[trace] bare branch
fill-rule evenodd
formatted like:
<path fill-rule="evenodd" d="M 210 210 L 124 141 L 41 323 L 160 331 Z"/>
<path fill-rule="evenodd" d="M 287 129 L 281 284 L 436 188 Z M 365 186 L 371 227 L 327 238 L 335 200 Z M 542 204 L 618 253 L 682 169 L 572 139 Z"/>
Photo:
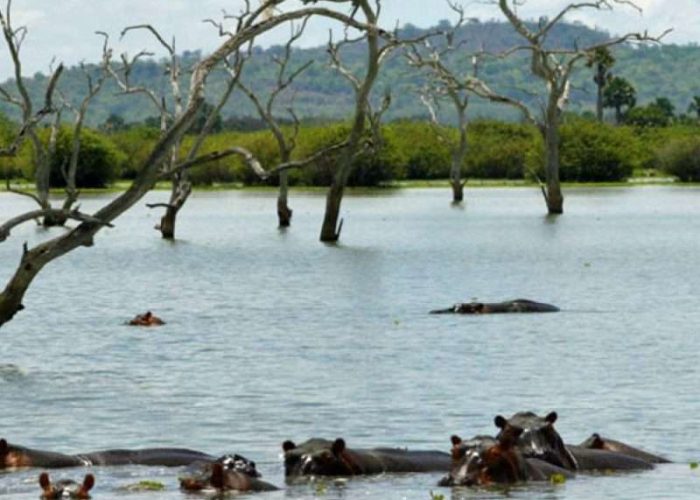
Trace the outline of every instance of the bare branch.
<path fill-rule="evenodd" d="M 242 147 L 237 146 L 221 151 L 214 151 L 183 162 L 174 166 L 167 171 L 161 174 L 160 178 L 167 178 L 177 172 L 185 170 L 193 167 L 199 165 L 224 158 L 233 155 L 241 156 L 251 169 L 261 178 L 267 178 L 268 175 L 259 162 L 250 151 Z"/>
<path fill-rule="evenodd" d="M 80 212 L 77 208 L 70 211 L 55 209 L 40 209 L 23 213 L 7 221 L 0 226 L 0 242 L 5 241 L 10 235 L 11 230 L 20 225 L 26 222 L 39 219 L 43 217 L 52 216 L 57 218 L 62 217 L 68 219 L 76 220 L 82 222 L 88 222 L 92 224 L 97 224 L 101 226 L 114 227 L 111 223 L 100 220 L 90 215 Z"/>
<path fill-rule="evenodd" d="M 158 41 L 168 52 L 171 55 L 175 54 L 175 50 L 174 41 L 172 44 L 168 44 L 161 35 L 152 25 L 148 24 L 137 25 L 129 26 L 123 29 L 121 33 L 122 38 L 130 31 L 135 30 L 144 29 L 151 32 Z"/>

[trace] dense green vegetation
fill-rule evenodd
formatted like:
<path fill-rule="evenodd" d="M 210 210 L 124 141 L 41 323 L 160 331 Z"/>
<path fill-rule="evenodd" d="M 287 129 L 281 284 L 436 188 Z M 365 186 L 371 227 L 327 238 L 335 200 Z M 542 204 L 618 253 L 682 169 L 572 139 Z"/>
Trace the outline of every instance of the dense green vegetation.
<path fill-rule="evenodd" d="M 700 74 L 700 46 L 622 46 L 613 48 L 614 66 L 608 69 L 614 76 L 622 76 L 636 88 L 636 103 L 641 106 L 648 104 L 658 96 L 668 96 L 677 110 L 686 111 L 696 95 L 700 95 L 700 85 L 694 75 Z M 295 106 L 300 117 L 307 119 L 341 120 L 350 115 L 353 103 L 352 93 L 344 79 L 327 67 L 325 47 L 294 50 L 292 68 L 311 60 L 316 62 L 294 83 Z M 388 119 L 423 117 L 427 115 L 415 91 L 422 84 L 420 73 L 409 69 L 403 56 L 398 52 L 387 62 L 375 87 L 378 95 L 388 88 L 393 92 L 394 102 L 388 114 Z M 536 104 L 531 92 L 541 90 L 537 81 L 531 77 L 529 59 L 523 54 L 499 60 L 486 60 L 479 75 L 496 91 Z M 463 51 L 447 62 L 453 67 L 468 68 L 471 63 L 467 54 L 482 47 L 487 51 L 497 53 L 522 43 L 508 23 L 472 20 L 459 31 L 456 41 L 464 41 Z M 95 99 L 89 119 L 92 127 L 106 123 L 111 116 L 119 117 L 126 122 L 142 122 L 156 113 L 144 96 L 122 96 L 111 80 L 106 89 Z M 257 47 L 245 70 L 245 80 L 261 91 L 272 88 L 275 80 L 275 65 L 270 63 L 271 58 L 283 51 L 281 46 L 263 50 Z M 595 110 L 596 93 L 595 69 L 582 66 L 573 79 L 570 109 L 578 112 Z M 581 46 L 606 39 L 609 35 L 578 24 L 559 23 L 550 35 L 551 46 L 568 47 L 575 43 Z M 134 84 L 142 84 L 149 88 L 163 88 L 165 81 L 164 61 L 144 60 L 134 66 L 131 77 Z M 240 94 L 234 95 L 221 113 L 230 126 L 251 127 L 257 121 L 246 118 L 256 114 L 250 102 Z M 85 93 L 85 77 L 78 68 L 70 68 L 63 73 L 60 84 L 63 93 L 74 102 Z M 471 116 L 505 119 L 518 118 L 512 110 L 484 102 L 473 101 Z M 347 48 L 342 57 L 350 67 L 361 68 L 365 52 L 362 46 Z M 47 76 L 37 74 L 27 80 L 31 95 L 40 100 Z M 220 94 L 225 84 L 225 74 L 211 74 L 207 90 L 212 97 Z M 196 52 L 185 52 L 181 66 L 190 68 L 201 55 Z M 427 31 L 408 25 L 402 29 L 404 36 L 417 36 Z M 281 116 L 290 99 L 290 93 L 279 102 Z M 10 114 L 17 111 L 4 106 L 0 110 Z M 183 73 L 183 80 L 190 76 Z"/>
<path fill-rule="evenodd" d="M 561 179 L 572 182 L 610 182 L 626 180 L 636 169 L 654 169 L 685 181 L 700 181 L 700 121 L 677 123 L 669 126 L 616 126 L 568 113 L 562 126 Z M 446 127 L 440 128 L 423 121 L 400 120 L 383 125 L 381 149 L 368 149 L 356 158 L 354 171 L 349 181 L 349 186 L 375 186 L 402 180 L 448 179 L 450 164 L 449 141 L 456 139 L 457 130 Z M 463 166 L 465 177 L 473 179 L 535 179 L 541 176 L 543 148 L 541 136 L 534 126 L 515 123 L 481 119 L 471 122 L 468 131 L 469 150 Z M 141 125 L 125 126 L 113 131 L 89 130 L 84 133 L 77 182 L 80 187 L 101 187 L 117 179 L 132 179 L 158 137 L 158 130 Z M 247 132 L 226 131 L 211 135 L 205 143 L 202 153 L 225 149 L 234 145 L 242 146 L 253 152 L 266 168 L 272 168 L 280 161 L 276 142 L 267 130 Z M 246 185 L 259 185 L 264 183 L 237 157 L 229 157 L 193 168 L 190 176 L 195 185 L 204 186 L 223 183 L 240 183 Z M 304 158 L 321 148 L 341 141 L 347 136 L 349 124 L 341 123 L 302 126 L 294 158 Z M 291 185 L 328 186 L 338 156 L 330 155 L 304 168 L 290 171 Z M 32 179 L 33 164 L 30 145 L 26 143 L 17 157 L 0 162 L 4 176 Z M 60 167 L 67 160 L 63 153 L 70 139 L 70 130 L 60 132 L 52 180 L 53 187 L 63 186 Z M 6 120 L 0 120 L 0 134 L 8 134 L 13 125 Z M 181 147 L 188 148 L 193 137 L 187 137 Z M 270 185 L 277 183 L 274 177 L 265 182 Z M 47 130 L 42 130 L 42 138 L 47 141 Z"/>

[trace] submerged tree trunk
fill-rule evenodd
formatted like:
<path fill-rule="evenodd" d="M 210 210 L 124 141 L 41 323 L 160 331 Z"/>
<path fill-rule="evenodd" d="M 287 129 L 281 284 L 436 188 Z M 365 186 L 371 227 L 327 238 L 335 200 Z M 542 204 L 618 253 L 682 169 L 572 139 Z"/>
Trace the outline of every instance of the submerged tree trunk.
<path fill-rule="evenodd" d="M 453 194 L 453 203 L 459 203 L 463 202 L 464 196 L 463 190 L 464 184 L 459 178 L 455 179 L 451 179 L 451 183 Z"/>
<path fill-rule="evenodd" d="M 338 241 L 342 227 L 342 220 L 338 223 L 345 182 L 339 179 L 339 175 L 336 175 L 328 191 L 326 201 L 326 207 L 320 237 L 320 241 L 330 243 Z"/>
<path fill-rule="evenodd" d="M 544 134 L 546 153 L 545 167 L 546 185 L 545 200 L 549 214 L 562 214 L 564 197 L 561 190 L 560 177 L 560 150 L 559 109 L 556 104 L 557 100 L 554 98 L 547 111 L 547 117 L 544 129 Z"/>
<path fill-rule="evenodd" d="M 280 172 L 279 177 L 279 191 L 277 203 L 277 211 L 279 223 L 279 227 L 288 227 L 291 225 L 292 211 L 288 204 L 288 172 L 285 170 Z"/>
<path fill-rule="evenodd" d="M 166 208 L 166 212 L 162 217 L 160 223 L 156 228 L 160 231 L 163 239 L 174 239 L 177 216 L 179 210 L 183 207 L 190 195 L 192 190 L 192 184 L 179 175 L 173 181 L 173 186 L 170 201 Z"/>
<path fill-rule="evenodd" d="M 467 139 L 467 129 L 466 112 L 468 104 L 468 100 L 461 102 L 457 97 L 455 101 L 459 117 L 459 135 L 460 133 L 459 143 L 452 152 L 452 161 L 450 173 L 450 178 L 453 194 L 453 203 L 461 203 L 464 198 L 464 183 L 461 177 L 462 165 L 466 156 L 468 144 Z"/>

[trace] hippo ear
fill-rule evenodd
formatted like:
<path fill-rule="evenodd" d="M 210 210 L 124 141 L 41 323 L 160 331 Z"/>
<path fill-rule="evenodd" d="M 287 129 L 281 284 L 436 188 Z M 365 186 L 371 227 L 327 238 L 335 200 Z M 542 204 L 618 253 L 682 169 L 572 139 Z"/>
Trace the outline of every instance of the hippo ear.
<path fill-rule="evenodd" d="M 604 441 L 598 433 L 593 433 L 589 439 L 590 444 L 590 448 L 597 449 L 604 449 L 605 445 Z"/>
<path fill-rule="evenodd" d="M 457 435 L 452 435 L 450 439 L 453 446 L 456 446 L 462 443 L 462 439 Z"/>
<path fill-rule="evenodd" d="M 294 442 L 290 440 L 287 440 L 283 442 L 282 447 L 283 451 L 286 452 L 296 448 L 296 446 Z"/>
<path fill-rule="evenodd" d="M 87 492 L 91 490 L 94 487 L 95 483 L 95 478 L 93 474 L 89 473 L 85 475 L 81 490 L 81 494 L 82 493 L 87 496 Z"/>
<path fill-rule="evenodd" d="M 507 424 L 507 420 L 502 416 L 501 415 L 497 415 L 494 419 L 495 426 L 501 429 L 505 428 Z"/>
<path fill-rule="evenodd" d="M 545 417 L 545 421 L 549 423 L 550 424 L 554 424 L 556 421 L 558 417 L 556 411 L 552 411 Z"/>
<path fill-rule="evenodd" d="M 217 489 L 223 489 L 224 481 L 224 469 L 221 463 L 214 463 L 212 467 L 212 472 L 211 476 L 210 481 L 213 487 Z"/>
<path fill-rule="evenodd" d="M 51 487 L 51 482 L 48 473 L 44 472 L 42 472 L 39 477 L 39 484 L 40 486 L 45 492 L 50 491 Z"/>
<path fill-rule="evenodd" d="M 334 442 L 331 447 L 331 450 L 336 456 L 342 453 L 345 449 L 346 445 L 345 441 L 341 438 L 337 438 Z"/>

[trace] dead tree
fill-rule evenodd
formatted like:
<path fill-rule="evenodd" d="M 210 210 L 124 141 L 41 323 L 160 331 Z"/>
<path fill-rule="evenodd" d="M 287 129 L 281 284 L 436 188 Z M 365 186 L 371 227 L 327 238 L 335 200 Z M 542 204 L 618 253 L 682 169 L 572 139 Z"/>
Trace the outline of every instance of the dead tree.
<path fill-rule="evenodd" d="M 531 113 L 530 119 L 537 122 L 545 144 L 545 160 L 544 164 L 545 184 L 541 186 L 549 214 L 563 214 L 563 197 L 560 181 L 560 127 L 562 112 L 568 100 L 570 90 L 572 73 L 579 63 L 584 62 L 597 50 L 629 42 L 658 42 L 666 33 L 654 38 L 646 33 L 630 33 L 599 43 L 584 47 L 564 48 L 552 48 L 547 45 L 547 37 L 555 26 L 568 14 L 574 11 L 586 9 L 601 10 L 612 10 L 615 5 L 625 5 L 639 9 L 631 0 L 594 0 L 568 4 L 551 19 L 542 18 L 533 30 L 517 13 L 517 7 L 523 5 L 523 0 L 497 0 L 497 5 L 519 35 L 525 40 L 526 44 L 508 52 L 529 51 L 532 73 L 546 85 L 540 116 L 535 119 Z"/>
<path fill-rule="evenodd" d="M 158 95 L 151 89 L 139 86 L 132 86 L 129 79 L 133 66 L 141 57 L 154 55 L 152 52 L 140 51 L 131 61 L 126 54 L 121 54 L 122 63 L 121 72 L 111 67 L 111 73 L 124 94 L 142 93 L 147 95 L 156 108 L 160 118 L 160 126 L 161 134 L 165 134 L 168 129 L 168 124 L 174 120 L 183 113 L 183 96 L 180 87 L 181 61 L 176 51 L 175 37 L 169 44 L 165 39 L 151 24 L 144 24 L 125 27 L 120 34 L 122 38 L 129 32 L 133 30 L 148 30 L 167 52 L 169 58 L 167 70 L 173 109 L 169 109 L 168 103 L 165 95 Z M 149 208 L 165 207 L 165 212 L 156 228 L 161 234 L 164 239 L 173 239 L 175 234 L 175 227 L 177 214 L 188 198 L 191 193 L 192 187 L 187 177 L 187 172 L 183 170 L 173 175 L 171 182 L 171 192 L 169 202 L 165 204 L 149 204 Z M 180 151 L 181 141 L 179 138 L 172 146 L 165 168 L 170 168 L 178 162 Z"/>
<path fill-rule="evenodd" d="M 454 203 L 461 203 L 464 198 L 464 182 L 462 178 L 462 167 L 468 150 L 467 131 L 467 110 L 478 80 L 478 55 L 473 55 L 471 74 L 461 74 L 456 70 L 449 67 L 445 62 L 448 56 L 458 50 L 461 44 L 454 45 L 456 32 L 463 24 L 465 20 L 464 8 L 449 1 L 449 5 L 460 17 L 453 28 L 443 33 L 446 45 L 442 48 L 434 46 L 428 39 L 420 47 L 417 43 L 410 45 L 406 55 L 410 66 L 420 69 L 428 69 L 429 82 L 421 91 L 420 98 L 428 110 L 431 121 L 436 131 L 450 146 L 451 157 L 450 178 Z M 455 142 L 442 132 L 438 111 L 442 100 L 448 100 L 452 105 L 457 118 L 458 140 Z"/>
<path fill-rule="evenodd" d="M 297 30 L 293 26 L 291 36 L 285 45 L 282 56 L 273 56 L 273 61 L 277 68 L 277 76 L 274 87 L 263 102 L 251 86 L 238 81 L 238 86 L 251 101 L 260 117 L 267 125 L 274 137 L 278 147 L 281 165 L 289 162 L 297 145 L 297 140 L 300 128 L 300 122 L 294 110 L 292 98 L 287 110 L 292 120 L 293 125 L 290 133 L 285 133 L 274 113 L 277 100 L 293 83 L 296 78 L 312 65 L 314 61 L 308 61 L 288 73 L 293 44 L 302 36 L 309 18 L 305 18 Z M 289 173 L 288 169 L 279 170 L 279 190 L 277 202 L 277 210 L 279 227 L 289 227 L 291 223 L 292 211 L 288 202 L 289 180 Z"/>
<path fill-rule="evenodd" d="M 173 148 L 190 128 L 205 101 L 204 94 L 207 77 L 222 61 L 261 34 L 285 23 L 312 15 L 324 16 L 361 30 L 376 30 L 375 26 L 360 22 L 351 17 L 326 7 L 306 7 L 277 13 L 265 19 L 262 14 L 271 7 L 278 7 L 287 0 L 267 0 L 257 8 L 250 8 L 249 3 L 245 14 L 217 49 L 197 63 L 192 72 L 187 100 L 182 113 L 169 124 L 152 149 L 129 188 L 92 214 L 83 214 L 73 209 L 69 218 L 78 219 L 80 223 L 59 236 L 47 240 L 31 248 L 26 243 L 19 264 L 0 295 L 0 325 L 10 321 L 16 313 L 24 308 L 22 302 L 26 292 L 36 276 L 48 263 L 80 247 L 88 247 L 94 245 L 94 237 L 103 227 L 111 225 L 113 221 L 140 200 L 160 180 L 169 179 L 175 172 L 217 157 L 213 152 L 163 169 Z M 5 239 L 13 228 L 23 223 L 48 214 L 50 209 L 42 209 L 28 213 L 22 214 L 0 223 L 0 239 Z M 23 127 L 38 123 L 31 111 L 23 121 Z"/>
<path fill-rule="evenodd" d="M 24 82 L 20 54 L 22 44 L 28 32 L 26 27 L 14 28 L 11 21 L 11 1 L 8 1 L 5 13 L 0 13 L 0 22 L 14 68 L 16 94 L 5 88 L 0 88 L 0 99 L 18 108 L 21 114 L 22 125 L 14 142 L 4 149 L 4 154 L 14 155 L 22 142 L 28 138 L 33 149 L 35 187 L 34 192 L 12 188 L 8 179 L 6 183 L 7 191 L 30 197 L 37 203 L 39 216 L 34 217 L 47 227 L 65 224 L 67 218 L 75 218 L 76 213 L 71 216 L 71 211 L 79 196 L 76 179 L 81 143 L 81 134 L 86 114 L 92 100 L 101 91 L 107 75 L 106 71 L 111 55 L 106 43 L 103 47 L 102 62 L 96 72 L 84 64 L 80 65 L 86 79 L 87 88 L 84 97 L 78 106 L 74 106 L 65 99 L 59 108 L 53 105 L 59 77 L 64 67 L 59 65 L 50 78 L 46 89 L 43 106 L 38 112 L 34 113 L 34 106 Z M 62 111 L 66 108 L 71 109 L 75 114 L 69 157 L 61 164 L 61 171 L 66 185 L 65 189 L 66 195 L 61 208 L 54 208 L 49 201 L 51 166 L 57 161 L 55 157 L 59 130 L 61 125 Z M 54 113 L 54 119 L 51 124 L 49 138 L 46 144 L 42 141 L 37 132 L 36 127 L 49 113 Z M 6 236 L 0 232 L 0 241 Z"/>
<path fill-rule="evenodd" d="M 378 14 L 380 7 L 378 2 L 374 5 L 370 5 L 370 0 L 353 0 L 353 19 L 358 10 L 362 12 L 366 22 L 369 27 L 365 35 L 367 47 L 367 66 L 363 77 L 359 78 L 341 66 L 336 64 L 339 71 L 351 82 L 355 95 L 354 117 L 348 139 L 348 145 L 341 155 L 326 197 L 326 206 L 320 236 L 321 242 L 335 242 L 339 239 L 342 228 L 342 222 L 338 224 L 340 209 L 345 188 L 352 170 L 353 160 L 362 143 L 362 138 L 366 128 L 368 104 L 372 88 L 379 73 L 381 57 L 386 53 L 380 46 L 380 35 L 378 25 Z M 333 58 L 333 43 L 330 51 Z"/>

